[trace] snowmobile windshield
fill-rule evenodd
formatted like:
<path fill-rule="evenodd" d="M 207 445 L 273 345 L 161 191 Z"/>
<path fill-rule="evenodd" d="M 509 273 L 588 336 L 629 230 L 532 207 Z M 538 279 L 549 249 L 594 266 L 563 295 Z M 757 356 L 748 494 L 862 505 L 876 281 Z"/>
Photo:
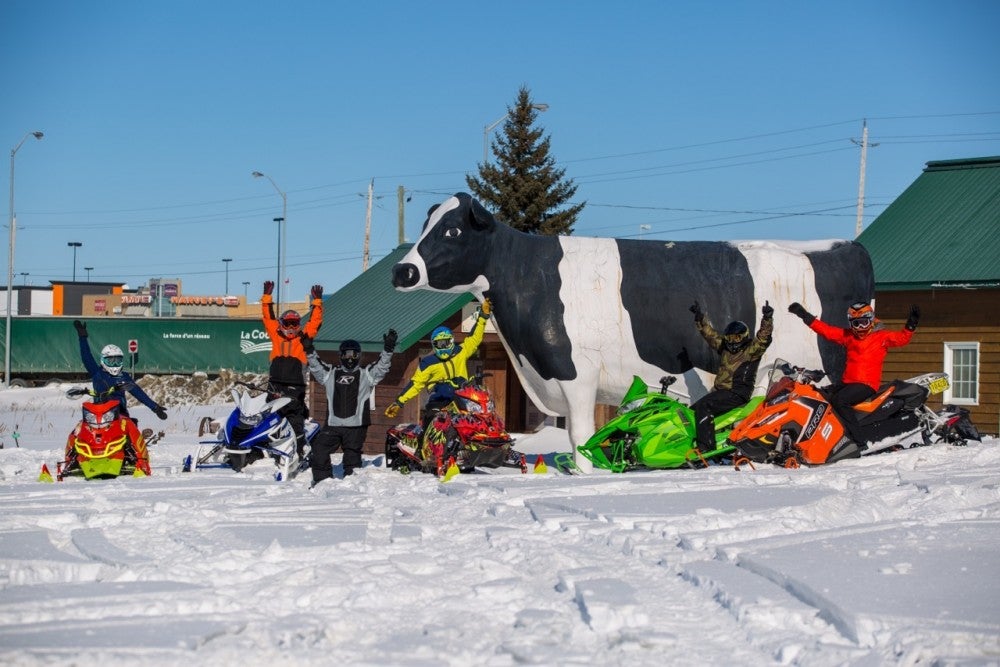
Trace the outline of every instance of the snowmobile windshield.
<path fill-rule="evenodd" d="M 635 375 L 631 384 L 622 399 L 621 406 L 618 411 L 619 414 L 623 414 L 641 406 L 645 401 L 649 392 L 649 388 L 643 379 Z"/>

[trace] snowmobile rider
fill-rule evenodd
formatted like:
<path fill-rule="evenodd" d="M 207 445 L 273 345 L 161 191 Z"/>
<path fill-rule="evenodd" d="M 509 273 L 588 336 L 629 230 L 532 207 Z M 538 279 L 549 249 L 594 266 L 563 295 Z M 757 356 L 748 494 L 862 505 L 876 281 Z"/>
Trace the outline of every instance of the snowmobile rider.
<path fill-rule="evenodd" d="M 293 310 L 285 310 L 279 317 L 275 318 L 272 294 L 274 286 L 274 281 L 264 281 L 261 301 L 263 324 L 272 342 L 269 372 L 269 386 L 272 393 L 293 399 L 280 411 L 292 427 L 297 437 L 297 452 L 300 457 L 304 456 L 305 439 L 304 427 L 308 412 L 305 401 L 307 359 L 299 334 L 303 333 L 310 338 L 314 338 L 322 325 L 323 308 L 322 303 L 323 289 L 321 285 L 313 285 L 310 292 L 311 300 L 308 322 L 303 329 L 299 313 Z"/>
<path fill-rule="evenodd" d="M 322 480 L 333 476 L 331 456 L 339 447 L 343 452 L 343 476 L 348 476 L 362 466 L 362 451 L 371 419 L 371 412 L 375 387 L 390 370 L 392 357 L 397 341 L 397 331 L 390 329 L 383 336 L 383 348 L 377 361 L 366 366 L 360 366 L 361 347 L 357 340 L 344 340 L 339 347 L 339 365 L 334 368 L 320 360 L 312 339 L 303 333 L 301 337 L 302 345 L 307 355 L 309 370 L 317 382 L 324 385 L 327 399 L 327 422 L 312 439 L 310 459 L 314 486 Z"/>
<path fill-rule="evenodd" d="M 796 301 L 788 307 L 788 311 L 802 319 L 805 324 L 819 335 L 846 348 L 846 364 L 841 380 L 823 388 L 824 392 L 839 414 L 850 416 L 853 411 L 838 408 L 848 408 L 869 399 L 876 394 L 881 383 L 883 363 L 889 348 L 905 346 L 912 338 L 920 317 L 920 309 L 918 305 L 911 306 L 908 318 L 902 330 L 891 331 L 875 327 L 879 322 L 875 317 L 874 309 L 869 303 L 859 302 L 852 304 L 847 310 L 848 328 L 837 327 L 824 322 L 808 312 Z"/>
<path fill-rule="evenodd" d="M 440 410 L 446 407 L 453 401 L 455 389 L 459 387 L 461 382 L 468 379 L 467 361 L 476 351 L 483 340 L 486 323 L 490 316 L 492 308 L 491 301 L 487 298 L 482 302 L 476 323 L 471 333 L 466 337 L 461 345 L 455 345 L 452 331 L 441 325 L 432 331 L 431 338 L 433 353 L 422 358 L 410 381 L 399 396 L 385 410 L 385 416 L 391 419 L 395 418 L 404 403 L 420 394 L 425 387 L 429 387 L 431 392 L 423 411 L 421 422 L 425 429 L 430 420 Z"/>
<path fill-rule="evenodd" d="M 101 397 L 108 396 L 103 400 L 117 399 L 120 404 L 120 415 L 129 417 L 126 391 L 149 408 L 159 419 L 164 420 L 168 417 L 165 409 L 144 392 L 129 374 L 123 370 L 124 354 L 120 347 L 109 343 L 101 349 L 100 364 L 95 360 L 89 345 L 86 323 L 75 319 L 73 323 L 79 338 L 81 359 L 90 377 L 94 393 Z"/>
<path fill-rule="evenodd" d="M 756 336 L 751 339 L 749 327 L 743 321 L 732 321 L 721 335 L 714 329 L 697 301 L 688 309 L 694 314 L 696 327 L 711 349 L 720 354 L 720 361 L 712 390 L 691 405 L 696 419 L 696 447 L 700 453 L 706 454 L 717 448 L 714 417 L 748 403 L 753 393 L 760 360 L 772 341 L 773 321 L 773 309 L 766 300 L 761 310 L 762 318 Z"/>

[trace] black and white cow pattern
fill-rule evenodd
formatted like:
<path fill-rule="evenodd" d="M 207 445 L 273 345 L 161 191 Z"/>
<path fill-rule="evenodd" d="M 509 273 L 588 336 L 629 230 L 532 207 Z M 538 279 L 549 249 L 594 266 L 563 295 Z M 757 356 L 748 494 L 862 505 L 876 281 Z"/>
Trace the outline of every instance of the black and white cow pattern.
<path fill-rule="evenodd" d="M 835 240 L 804 242 L 679 242 L 528 235 L 501 223 L 467 193 L 459 193 L 431 209 L 419 241 L 393 270 L 393 285 L 401 290 L 429 289 L 491 298 L 497 331 L 531 400 L 547 414 L 565 416 L 574 449 L 593 433 L 595 403 L 617 404 L 635 374 L 654 384 L 666 372 L 680 377 L 672 389 L 694 401 L 710 389 L 718 359 L 697 332 L 689 306 L 697 300 L 717 329 L 738 318 L 755 330 L 765 300 L 775 309 L 774 341 L 762 361 L 758 390 L 763 390 L 767 368 L 776 357 L 809 367 L 821 367 L 837 379 L 844 365 L 843 349 L 821 340 L 785 309 L 794 301 L 830 323 L 845 324 L 848 305 L 873 298 L 875 281 L 868 252 L 856 242 Z M 589 471 L 590 462 L 577 455 L 577 464 Z"/>

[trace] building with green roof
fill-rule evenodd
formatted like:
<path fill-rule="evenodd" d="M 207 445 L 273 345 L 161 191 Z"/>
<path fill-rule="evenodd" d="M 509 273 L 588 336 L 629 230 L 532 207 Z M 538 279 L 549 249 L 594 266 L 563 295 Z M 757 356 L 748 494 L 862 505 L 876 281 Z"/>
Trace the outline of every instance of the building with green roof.
<path fill-rule="evenodd" d="M 951 387 L 942 396 L 932 397 L 932 403 L 954 403 L 969 408 L 974 421 L 984 433 L 1000 433 L 1000 156 L 928 162 L 923 172 L 899 197 L 860 234 L 857 240 L 868 249 L 873 263 L 876 285 L 876 314 L 889 327 L 899 327 L 904 322 L 911 303 L 919 304 L 923 314 L 916 335 L 909 346 L 891 351 L 886 360 L 883 379 L 903 378 L 933 371 L 945 371 L 950 375 Z"/>

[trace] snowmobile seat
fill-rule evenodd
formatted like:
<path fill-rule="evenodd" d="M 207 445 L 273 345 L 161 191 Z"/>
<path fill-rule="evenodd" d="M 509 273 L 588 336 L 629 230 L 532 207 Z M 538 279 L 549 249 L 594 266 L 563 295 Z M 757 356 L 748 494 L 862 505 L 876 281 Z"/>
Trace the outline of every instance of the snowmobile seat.
<path fill-rule="evenodd" d="M 919 385 L 899 380 L 895 380 L 881 386 L 876 394 L 870 399 L 852 406 L 854 411 L 867 414 L 872 413 L 887 401 L 902 402 L 902 406 L 896 409 L 914 410 L 926 401 L 929 394 L 927 389 Z"/>

